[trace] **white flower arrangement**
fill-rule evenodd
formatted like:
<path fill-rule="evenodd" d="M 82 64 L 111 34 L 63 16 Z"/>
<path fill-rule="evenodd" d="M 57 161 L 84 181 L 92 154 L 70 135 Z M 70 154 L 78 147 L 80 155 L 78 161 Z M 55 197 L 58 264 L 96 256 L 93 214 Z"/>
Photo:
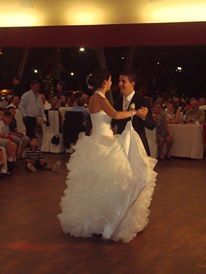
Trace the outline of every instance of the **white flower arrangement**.
<path fill-rule="evenodd" d="M 130 110 L 135 110 L 135 104 L 133 102 L 130 106 Z"/>

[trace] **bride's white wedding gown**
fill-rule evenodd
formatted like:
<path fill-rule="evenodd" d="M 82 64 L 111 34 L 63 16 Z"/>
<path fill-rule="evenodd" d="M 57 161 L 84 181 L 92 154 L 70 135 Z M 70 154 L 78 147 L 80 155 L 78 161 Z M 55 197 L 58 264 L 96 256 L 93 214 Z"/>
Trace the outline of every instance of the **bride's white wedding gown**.
<path fill-rule="evenodd" d="M 128 122 L 124 132 L 120 135 L 113 135 L 110 124 L 112 119 L 105 112 L 101 111 L 95 114 L 91 114 L 92 123 L 93 127 L 91 136 L 83 136 L 74 147 L 75 151 L 72 155 L 67 166 L 69 171 L 66 183 L 67 187 L 61 200 L 60 205 L 62 212 L 58 215 L 63 231 L 77 237 L 92 237 L 93 234 L 102 234 L 103 238 L 118 241 L 128 242 L 136 236 L 137 232 L 142 231 L 148 222 L 149 207 L 154 189 L 157 174 L 153 170 L 157 160 L 148 157 L 146 153 L 140 137 L 134 130 L 131 122 Z"/>

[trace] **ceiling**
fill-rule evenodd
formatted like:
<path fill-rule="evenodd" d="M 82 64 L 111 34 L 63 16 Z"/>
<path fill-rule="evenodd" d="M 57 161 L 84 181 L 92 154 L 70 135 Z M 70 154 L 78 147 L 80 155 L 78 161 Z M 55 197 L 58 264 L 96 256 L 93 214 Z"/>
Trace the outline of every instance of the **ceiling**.
<path fill-rule="evenodd" d="M 94 25 L 129 24 L 154 23 L 192 22 L 202 22 L 206 21 L 206 0 L 122 0 L 58 0 L 60 1 L 52 0 L 1 0 L 0 19 L 0 27 L 11 27 L 42 26 L 71 26 Z"/>

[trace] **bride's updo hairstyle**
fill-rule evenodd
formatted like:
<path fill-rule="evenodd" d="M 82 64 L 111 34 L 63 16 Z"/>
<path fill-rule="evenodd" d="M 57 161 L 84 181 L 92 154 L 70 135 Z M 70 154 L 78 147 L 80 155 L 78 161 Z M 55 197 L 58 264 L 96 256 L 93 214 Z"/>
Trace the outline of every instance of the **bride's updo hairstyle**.
<path fill-rule="evenodd" d="M 89 89 L 93 90 L 97 90 L 97 89 L 102 87 L 104 81 L 110 79 L 108 78 L 112 75 L 111 74 L 107 69 L 99 69 L 97 70 L 96 70 L 92 73 L 88 75 L 87 80 L 87 82 Z"/>

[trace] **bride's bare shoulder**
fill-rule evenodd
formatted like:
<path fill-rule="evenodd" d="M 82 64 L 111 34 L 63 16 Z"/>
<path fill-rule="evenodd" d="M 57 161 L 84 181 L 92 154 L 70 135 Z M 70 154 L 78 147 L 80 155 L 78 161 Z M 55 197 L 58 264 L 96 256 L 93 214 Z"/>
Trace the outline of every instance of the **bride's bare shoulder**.
<path fill-rule="evenodd" d="M 100 99 L 98 95 L 99 94 L 94 93 L 90 98 L 89 103 L 89 109 L 90 113 L 97 112 L 95 111 L 99 110 L 100 106 L 99 105 L 99 99 Z"/>
<path fill-rule="evenodd" d="M 97 101 L 96 94 L 93 94 L 89 99 L 89 111 L 92 112 L 93 112 L 96 107 L 97 103 Z"/>
<path fill-rule="evenodd" d="M 96 95 L 94 94 L 90 97 L 89 101 L 90 105 L 92 103 L 96 100 Z"/>
<path fill-rule="evenodd" d="M 101 96 L 96 93 L 94 93 L 90 98 L 90 102 L 92 103 L 99 102 L 99 101 L 101 98 Z"/>

